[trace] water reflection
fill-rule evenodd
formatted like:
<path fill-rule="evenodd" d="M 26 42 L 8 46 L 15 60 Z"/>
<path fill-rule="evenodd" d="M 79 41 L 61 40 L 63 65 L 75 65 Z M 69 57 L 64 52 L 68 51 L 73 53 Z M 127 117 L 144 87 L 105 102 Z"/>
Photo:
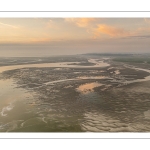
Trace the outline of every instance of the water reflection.
<path fill-rule="evenodd" d="M 76 121 L 80 119 L 84 121 L 80 124 L 83 131 L 109 131 L 113 132 L 122 131 L 135 131 L 134 127 L 135 125 L 126 124 L 116 119 L 113 119 L 106 115 L 102 113 L 96 112 L 97 110 L 95 109 L 95 112 L 90 112 L 90 108 L 94 110 L 98 104 L 102 104 L 103 100 L 100 96 L 98 92 L 94 92 L 94 88 L 99 87 L 105 85 L 97 82 L 92 82 L 91 79 L 105 79 L 109 77 L 105 76 L 83 76 L 85 75 L 77 77 L 70 79 L 66 79 L 62 80 L 52 81 L 41 84 L 41 86 L 47 86 L 51 84 L 59 83 L 67 81 L 85 80 L 90 79 L 90 83 L 82 84 L 75 90 L 79 92 L 78 101 L 74 100 L 69 100 L 65 101 L 64 99 L 58 98 L 57 100 L 53 99 L 52 94 L 50 95 L 48 101 L 44 102 L 43 99 L 39 100 L 31 100 L 31 95 L 24 90 L 20 88 L 16 88 L 16 86 L 13 80 L 0 80 L 0 98 L 1 96 L 0 103 L 0 131 L 10 131 L 14 130 L 21 131 L 37 131 L 41 131 L 41 129 L 48 131 L 58 131 L 60 129 L 63 131 L 80 131 L 80 127 Z M 54 63 L 40 64 L 31 64 L 10 66 L 0 67 L 0 72 L 15 69 L 34 67 L 60 67 L 55 70 L 59 70 L 64 67 L 70 68 L 74 67 L 81 68 L 86 68 L 101 67 L 108 66 L 108 64 L 101 61 L 96 60 L 92 59 L 88 61 L 96 64 L 92 66 L 79 66 L 78 64 L 74 65 L 73 62 Z M 150 111 L 146 111 L 144 114 L 146 119 L 150 118 Z M 47 90 L 55 93 L 59 93 L 61 91 L 57 90 L 51 88 Z M 135 81 L 141 81 L 149 79 L 150 75 L 144 79 L 140 79 Z M 69 89 L 73 85 L 68 85 L 63 88 Z M 115 70 L 115 74 L 120 74 L 119 70 Z M 106 89 L 109 85 L 103 87 L 102 91 Z M 27 104 L 23 103 L 24 100 Z M 141 69 L 145 72 L 146 70 Z M 65 93 L 62 92 L 60 95 Z M 66 95 L 66 99 L 68 98 Z M 86 106 L 85 108 L 82 106 Z"/>
<path fill-rule="evenodd" d="M 66 68 L 64 67 L 69 68 L 87 68 L 100 67 L 104 67 L 109 66 L 109 64 L 102 61 L 98 61 L 95 59 L 91 59 L 87 60 L 91 63 L 92 63 L 96 64 L 92 66 L 88 66 L 74 65 L 74 63 L 78 64 L 79 63 L 81 62 L 68 62 L 54 63 L 48 63 L 32 64 L 20 65 L 6 66 L 0 67 L 0 73 L 2 73 L 4 71 L 18 69 L 25 68 L 38 67 L 36 68 L 49 67 L 53 67 L 53 68 L 57 67 L 62 68 L 62 67 Z"/>
<path fill-rule="evenodd" d="M 77 88 L 77 91 L 81 93 L 86 94 L 93 91 L 94 88 L 97 87 L 102 86 L 103 85 L 97 82 L 92 82 L 94 83 L 88 83 L 81 85 Z"/>
<path fill-rule="evenodd" d="M 48 123 L 47 111 L 48 110 L 44 110 L 48 107 L 49 109 L 49 105 L 45 108 L 45 104 L 43 109 L 43 106 L 41 103 L 37 105 L 31 91 L 30 92 L 30 93 L 24 89 L 20 88 L 17 88 L 17 86 L 14 81 L 15 80 L 9 79 L 5 80 L 0 80 L 0 127 L 0 131 L 6 132 L 7 131 L 17 130 L 25 131 L 22 129 L 29 130 L 27 129 L 31 127 L 31 131 L 33 126 L 33 129 L 35 124 L 40 124 L 43 128 L 43 123 L 46 124 Z M 72 68 L 76 67 L 78 68 L 99 67 L 103 67 L 109 65 L 109 64 L 101 62 L 99 62 L 93 59 L 89 60 L 90 63 L 96 62 L 96 64 L 92 66 L 80 66 L 76 61 L 76 65 L 72 64 L 75 62 L 70 62 L 52 63 L 34 64 L 18 65 L 10 66 L 6 66 L 0 67 L 0 73 L 10 70 L 26 68 L 35 67 L 41 68 L 42 67 L 55 67 L 64 68 L 62 67 Z M 48 82 L 43 85 L 47 85 L 53 83 L 63 82 L 67 80 L 82 80 L 82 76 L 81 78 L 68 79 L 49 82 Z M 84 86 L 88 89 L 91 89 L 95 87 L 101 85 L 98 83 L 92 83 L 89 85 Z M 52 113 L 54 113 L 55 118 L 57 121 L 57 115 L 59 115 L 55 112 L 51 112 L 49 115 L 51 115 L 49 119 L 52 119 Z M 104 78 L 102 77 L 97 77 L 100 78 Z M 39 112 L 37 111 L 39 108 Z M 84 76 L 83 79 L 85 79 Z M 41 129 L 36 129 L 39 130 Z"/>
<path fill-rule="evenodd" d="M 143 79 L 139 79 L 128 81 L 125 82 L 125 84 L 135 83 L 138 82 L 149 81 L 150 79 L 150 75 L 148 76 L 147 76 Z M 150 70 L 148 69 L 139 68 L 129 65 L 124 65 L 125 67 L 133 69 L 142 71 L 150 73 Z"/>
<path fill-rule="evenodd" d="M 31 101 L 33 97 L 32 97 L 30 93 L 29 93 L 24 89 L 20 88 L 16 88 L 16 86 L 12 79 L 8 79 L 6 80 L 0 80 L 0 116 L 0 131 L 4 131 L 4 132 L 13 130 L 14 129 L 18 128 L 18 125 L 23 121 L 21 116 L 26 113 L 27 107 L 28 106 L 24 102 Z"/>

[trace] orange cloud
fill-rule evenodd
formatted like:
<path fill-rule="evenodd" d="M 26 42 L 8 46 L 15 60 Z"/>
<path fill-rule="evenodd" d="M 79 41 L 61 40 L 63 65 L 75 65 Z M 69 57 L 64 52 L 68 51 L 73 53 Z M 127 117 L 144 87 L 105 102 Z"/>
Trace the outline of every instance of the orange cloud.
<path fill-rule="evenodd" d="M 93 18 L 66 18 L 65 21 L 69 21 L 68 22 L 76 24 L 78 27 L 86 27 L 92 22 L 96 20 Z"/>
<path fill-rule="evenodd" d="M 94 30 L 94 35 L 96 36 L 100 36 L 100 34 L 104 34 L 112 37 L 120 37 L 129 36 L 132 34 L 128 31 L 124 30 L 124 29 L 111 26 L 105 25 L 106 24 L 101 24 L 95 29 Z"/>

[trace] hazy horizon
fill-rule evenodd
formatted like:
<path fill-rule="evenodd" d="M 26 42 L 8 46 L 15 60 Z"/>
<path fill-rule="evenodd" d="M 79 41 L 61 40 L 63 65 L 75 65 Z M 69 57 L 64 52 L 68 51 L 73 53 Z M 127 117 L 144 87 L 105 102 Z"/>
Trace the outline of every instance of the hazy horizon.
<path fill-rule="evenodd" d="M 103 132 L 150 132 L 150 51 L 150 19 L 142 18 L 4 18 L 0 18 L 0 93 L 1 97 L 0 106 L 0 132 Z"/>
<path fill-rule="evenodd" d="M 25 57 L 34 56 L 44 56 L 65 55 L 69 55 L 91 53 L 150 53 L 149 46 L 150 40 L 150 19 L 144 18 L 0 18 L 0 33 L 1 31 L 0 40 L 0 56 L 5 57 L 18 57 L 27 56 Z"/>

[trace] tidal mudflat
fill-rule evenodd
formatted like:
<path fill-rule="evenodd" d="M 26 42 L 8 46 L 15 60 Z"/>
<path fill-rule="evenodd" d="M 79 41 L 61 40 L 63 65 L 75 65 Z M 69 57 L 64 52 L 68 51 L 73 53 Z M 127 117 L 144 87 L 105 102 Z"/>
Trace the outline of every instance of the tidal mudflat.
<path fill-rule="evenodd" d="M 57 57 L 9 58 L 0 58 L 0 131 L 3 132 L 150 132 L 150 63 L 138 62 L 136 56 L 132 57 L 126 56 L 106 55 L 88 54 L 86 55 L 64 56 Z"/>

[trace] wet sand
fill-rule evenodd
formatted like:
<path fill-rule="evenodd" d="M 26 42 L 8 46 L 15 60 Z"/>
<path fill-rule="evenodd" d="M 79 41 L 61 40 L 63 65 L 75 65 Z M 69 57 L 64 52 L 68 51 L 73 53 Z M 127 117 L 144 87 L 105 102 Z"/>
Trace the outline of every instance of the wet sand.
<path fill-rule="evenodd" d="M 149 92 L 150 86 L 149 69 L 137 67 L 123 65 L 119 63 L 113 62 L 108 59 L 103 61 L 103 59 L 95 59 L 91 58 L 88 62 L 96 64 L 94 65 L 86 66 L 74 64 L 74 62 L 69 62 L 69 66 L 66 66 L 66 62 L 60 63 L 53 67 L 43 66 L 45 64 L 35 64 L 29 67 L 27 64 L 23 70 L 19 65 L 19 68 L 12 67 L 13 70 L 6 71 L 1 74 L 1 81 L 5 85 L 6 81 L 14 80 L 13 81 L 15 87 L 11 88 L 16 90 L 16 93 L 12 93 L 7 103 L 6 96 L 2 98 L 4 102 L 1 108 L 0 125 L 0 131 L 5 132 L 7 131 L 12 132 L 146 132 L 150 131 L 150 126 L 149 128 L 150 120 L 149 116 L 150 96 Z M 18 98 L 14 103 L 12 95 L 18 95 L 18 93 L 24 97 Z M 24 92 L 21 94 L 19 93 L 19 89 Z M 76 63 L 81 61 L 76 59 Z M 102 67 L 99 66 L 100 62 Z M 11 91 L 7 91 L 8 94 Z M 2 92 L 3 96 L 4 92 Z"/>

